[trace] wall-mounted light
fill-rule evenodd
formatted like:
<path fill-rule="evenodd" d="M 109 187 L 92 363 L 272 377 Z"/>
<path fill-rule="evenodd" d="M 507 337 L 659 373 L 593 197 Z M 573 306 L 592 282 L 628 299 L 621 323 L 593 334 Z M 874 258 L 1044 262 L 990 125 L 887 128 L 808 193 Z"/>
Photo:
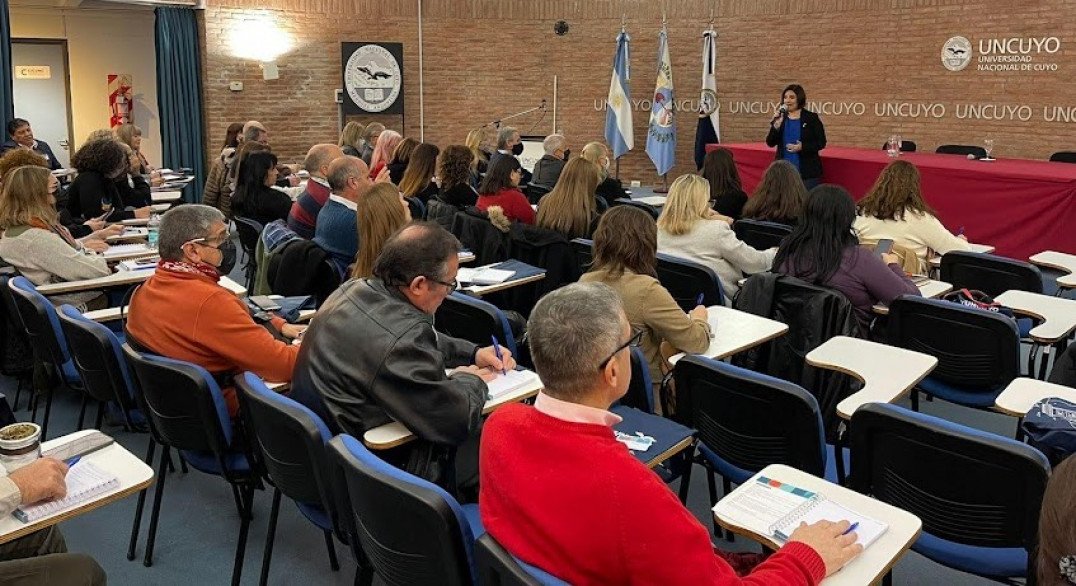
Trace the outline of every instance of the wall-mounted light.
<path fill-rule="evenodd" d="M 273 16 L 268 13 L 249 14 L 231 29 L 229 40 L 230 52 L 235 57 L 254 60 L 264 63 L 272 63 L 275 72 L 275 60 L 293 48 L 293 43 L 289 34 L 277 25 Z"/>
<path fill-rule="evenodd" d="M 277 63 L 274 61 L 268 61 L 261 64 L 264 80 L 275 80 L 279 78 L 279 72 Z"/>

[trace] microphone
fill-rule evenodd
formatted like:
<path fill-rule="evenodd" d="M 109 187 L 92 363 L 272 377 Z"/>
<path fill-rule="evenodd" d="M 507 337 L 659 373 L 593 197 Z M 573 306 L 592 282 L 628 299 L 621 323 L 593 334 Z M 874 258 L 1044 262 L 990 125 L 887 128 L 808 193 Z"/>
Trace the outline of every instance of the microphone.
<path fill-rule="evenodd" d="M 775 121 L 787 113 L 787 105 L 781 104 L 778 109 L 778 111 L 775 115 L 771 121 L 771 123 Z"/>

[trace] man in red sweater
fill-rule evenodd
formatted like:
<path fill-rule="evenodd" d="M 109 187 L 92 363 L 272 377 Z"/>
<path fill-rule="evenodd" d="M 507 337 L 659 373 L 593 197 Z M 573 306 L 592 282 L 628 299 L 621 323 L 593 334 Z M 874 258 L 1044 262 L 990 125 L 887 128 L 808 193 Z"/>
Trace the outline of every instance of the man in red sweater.
<path fill-rule="evenodd" d="M 161 259 L 155 272 L 132 297 L 127 326 L 128 336 L 136 344 L 155 354 L 200 365 L 215 375 L 250 370 L 267 381 L 288 383 L 291 379 L 299 347 L 282 342 L 251 317 L 245 304 L 233 293 L 218 284 L 219 278 L 230 271 L 235 262 L 235 245 L 230 239 L 222 212 L 209 206 L 192 204 L 176 207 L 165 214 L 161 219 L 159 245 Z M 270 325 L 286 337 L 294 338 L 304 329 L 287 323 L 276 316 Z M 222 387 L 229 414 L 234 417 L 239 409 L 234 387 Z"/>
<path fill-rule="evenodd" d="M 304 162 L 304 167 L 310 174 L 306 187 L 293 204 L 287 219 L 287 224 L 289 228 L 301 237 L 308 240 L 313 238 L 315 234 L 316 224 L 318 214 L 329 198 L 331 190 L 327 179 L 331 162 L 344 156 L 343 152 L 339 146 L 332 144 L 316 144 L 309 150 Z"/>
<path fill-rule="evenodd" d="M 611 427 L 621 419 L 607 409 L 626 392 L 630 378 L 630 329 L 616 291 L 601 283 L 568 285 L 545 296 L 534 308 L 528 326 L 532 357 L 546 388 L 537 396 L 534 407 L 517 404 L 503 406 L 489 418 L 482 436 L 480 460 L 480 506 L 483 523 L 491 535 L 518 558 L 573 584 L 750 585 L 815 585 L 862 551 L 846 522 L 802 525 L 779 551 L 742 578 L 713 549 L 708 532 L 653 472 L 648 469 L 615 440 Z"/>

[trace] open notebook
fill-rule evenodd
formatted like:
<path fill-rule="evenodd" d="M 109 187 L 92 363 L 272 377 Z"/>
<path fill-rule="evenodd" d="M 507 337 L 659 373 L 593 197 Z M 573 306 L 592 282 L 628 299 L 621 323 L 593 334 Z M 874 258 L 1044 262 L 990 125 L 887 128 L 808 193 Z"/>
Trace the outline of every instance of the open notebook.
<path fill-rule="evenodd" d="M 33 505 L 23 506 L 15 510 L 13 514 L 16 518 L 25 523 L 30 523 L 47 516 L 70 509 L 118 486 L 118 479 L 90 462 L 78 462 L 69 469 L 65 479 L 67 488 L 67 494 L 65 498 Z"/>
<path fill-rule="evenodd" d="M 112 245 L 106 250 L 102 254 L 106 259 L 133 254 L 146 253 L 153 251 L 145 243 L 133 243 L 131 244 L 116 244 Z"/>
<path fill-rule="evenodd" d="M 783 544 L 802 522 L 809 525 L 821 520 L 836 522 L 846 520 L 854 525 L 858 543 L 866 548 L 888 530 L 888 525 L 826 499 L 824 495 L 761 476 L 723 501 L 725 514 L 738 524 L 758 534 L 772 536 Z"/>

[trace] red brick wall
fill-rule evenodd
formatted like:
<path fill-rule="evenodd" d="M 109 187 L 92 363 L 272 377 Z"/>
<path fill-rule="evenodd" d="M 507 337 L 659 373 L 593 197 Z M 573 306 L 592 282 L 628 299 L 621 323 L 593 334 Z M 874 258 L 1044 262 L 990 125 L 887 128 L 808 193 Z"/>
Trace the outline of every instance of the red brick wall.
<path fill-rule="evenodd" d="M 677 99 L 697 99 L 701 74 L 701 33 L 708 25 L 711 6 L 717 6 L 715 27 L 719 34 L 718 92 L 722 110 L 722 139 L 727 142 L 761 141 L 781 87 L 794 81 L 805 86 L 810 102 L 828 102 L 831 109 L 862 103 L 863 115 L 822 114 L 830 144 L 878 148 L 894 131 L 928 151 L 944 143 L 980 144 L 988 136 L 996 139 L 996 156 L 1045 158 L 1054 151 L 1073 147 L 1071 123 L 1046 120 L 1044 109 L 1071 108 L 1076 68 L 1076 22 L 1068 17 L 1073 1 L 845 0 L 673 0 L 667 17 Z M 594 108 L 607 94 L 621 5 L 620 0 L 425 0 L 423 10 L 425 139 L 442 146 L 463 141 L 468 130 L 501 116 L 538 105 L 543 97 L 552 101 L 553 75 L 559 76 L 558 124 L 577 152 L 586 141 L 603 139 L 605 113 Z M 340 41 L 404 42 L 406 135 L 419 135 L 418 21 L 416 0 L 218 0 L 205 11 L 204 93 L 210 151 L 214 153 L 228 123 L 254 117 L 268 126 L 275 150 L 286 160 L 299 160 L 312 143 L 336 140 L 338 123 L 333 91 L 340 86 Z M 1061 51 L 1033 56 L 1033 63 L 1056 63 L 1057 71 L 1005 72 L 978 71 L 976 59 L 961 72 L 946 71 L 940 60 L 942 44 L 954 34 L 970 38 L 977 60 L 979 38 L 1058 37 Z M 230 56 L 230 30 L 252 14 L 269 15 L 291 39 L 294 49 L 279 58 L 280 80 L 263 81 L 259 63 Z M 632 99 L 651 98 L 656 70 L 656 40 L 661 18 L 659 2 L 627 0 L 627 28 L 632 37 Z M 644 151 L 648 111 L 635 111 L 635 149 L 621 160 L 622 179 L 658 180 Z M 983 120 L 957 116 L 967 103 L 1030 108 L 1031 120 Z M 686 111 L 679 115 L 676 175 L 692 169 L 696 114 Z M 888 102 L 945 106 L 943 118 L 877 115 L 875 109 Z M 551 132 L 551 113 L 535 114 L 513 121 L 522 131 Z M 767 113 L 733 113 L 738 103 L 765 100 Z M 553 23 L 564 18 L 572 27 L 566 36 L 554 35 Z M 401 118 L 369 116 L 393 128 L 402 128 Z M 243 81 L 243 92 L 229 92 L 230 81 Z"/>

